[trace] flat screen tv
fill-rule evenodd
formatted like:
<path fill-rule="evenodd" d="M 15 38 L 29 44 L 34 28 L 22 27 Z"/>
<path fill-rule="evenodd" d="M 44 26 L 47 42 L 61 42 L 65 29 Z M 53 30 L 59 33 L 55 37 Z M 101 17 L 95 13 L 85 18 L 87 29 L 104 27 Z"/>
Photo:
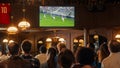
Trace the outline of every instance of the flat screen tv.
<path fill-rule="evenodd" d="M 73 6 L 40 6 L 39 9 L 39 27 L 74 27 L 75 25 L 75 7 Z"/>

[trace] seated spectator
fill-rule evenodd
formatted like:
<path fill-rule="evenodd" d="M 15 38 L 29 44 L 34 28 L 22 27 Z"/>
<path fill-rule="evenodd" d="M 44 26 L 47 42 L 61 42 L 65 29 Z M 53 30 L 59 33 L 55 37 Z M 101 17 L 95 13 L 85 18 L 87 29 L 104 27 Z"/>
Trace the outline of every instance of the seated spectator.
<path fill-rule="evenodd" d="M 1 62 L 0 63 L 0 68 L 33 68 L 31 63 L 25 60 L 20 57 L 19 56 L 19 45 L 16 43 L 10 43 L 8 46 L 9 52 L 11 56 L 9 57 L 10 58 Z"/>
<path fill-rule="evenodd" d="M 30 53 L 32 45 L 30 41 L 26 40 L 22 42 L 21 47 L 24 53 L 21 55 L 21 59 L 22 58 L 26 60 L 29 60 L 32 64 L 34 68 L 40 68 L 40 64 L 39 60 L 33 57 Z"/>
<path fill-rule="evenodd" d="M 108 49 L 110 53 L 110 54 L 107 58 L 103 59 L 102 63 L 102 67 L 100 68 L 120 68 L 120 42 L 119 42 L 116 40 L 112 40 L 110 41 L 109 41 L 108 45 Z"/>

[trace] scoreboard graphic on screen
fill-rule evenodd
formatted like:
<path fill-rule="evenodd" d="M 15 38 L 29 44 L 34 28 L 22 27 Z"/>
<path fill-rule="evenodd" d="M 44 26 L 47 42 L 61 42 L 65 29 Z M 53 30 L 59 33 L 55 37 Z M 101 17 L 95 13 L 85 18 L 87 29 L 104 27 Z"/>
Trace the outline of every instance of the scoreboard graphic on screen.
<path fill-rule="evenodd" d="M 0 3 L 0 24 L 6 24 L 6 25 L 10 23 L 10 3 Z"/>

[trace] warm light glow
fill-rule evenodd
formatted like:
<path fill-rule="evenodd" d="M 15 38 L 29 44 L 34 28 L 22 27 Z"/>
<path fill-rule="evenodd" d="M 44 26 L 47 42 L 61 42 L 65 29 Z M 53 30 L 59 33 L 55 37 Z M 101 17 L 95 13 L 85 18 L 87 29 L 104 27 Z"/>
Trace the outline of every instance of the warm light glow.
<path fill-rule="evenodd" d="M 52 39 L 51 38 L 47 38 L 46 41 L 47 42 L 52 42 Z"/>
<path fill-rule="evenodd" d="M 59 38 L 60 43 L 61 42 L 64 42 L 65 41 L 64 38 Z"/>
<path fill-rule="evenodd" d="M 14 41 L 15 40 L 10 40 L 9 43 L 13 43 Z"/>
<path fill-rule="evenodd" d="M 120 39 L 117 39 L 118 42 L 120 42 Z"/>
<path fill-rule="evenodd" d="M 79 42 L 82 43 L 85 41 L 82 39 L 80 39 Z"/>
<path fill-rule="evenodd" d="M 30 27 L 30 23 L 25 20 L 21 21 L 18 25 L 18 27 L 19 27 L 23 30 L 24 30 Z"/>
<path fill-rule="evenodd" d="M 83 39 L 79 39 L 79 46 L 84 46 L 84 40 Z"/>
<path fill-rule="evenodd" d="M 95 36 L 92 38 L 97 39 L 100 37 L 98 35 L 93 35 Z"/>
<path fill-rule="evenodd" d="M 75 38 L 73 42 L 75 43 L 78 43 L 78 40 L 76 39 Z"/>
<path fill-rule="evenodd" d="M 7 30 L 9 34 L 16 34 L 18 30 L 16 27 L 12 26 L 7 29 Z"/>
<path fill-rule="evenodd" d="M 120 39 L 120 34 L 117 34 L 115 37 L 115 38 Z"/>
<path fill-rule="evenodd" d="M 39 44 L 42 44 L 44 42 L 42 41 L 38 41 Z"/>
<path fill-rule="evenodd" d="M 3 39 L 3 43 L 8 43 L 8 39 Z"/>

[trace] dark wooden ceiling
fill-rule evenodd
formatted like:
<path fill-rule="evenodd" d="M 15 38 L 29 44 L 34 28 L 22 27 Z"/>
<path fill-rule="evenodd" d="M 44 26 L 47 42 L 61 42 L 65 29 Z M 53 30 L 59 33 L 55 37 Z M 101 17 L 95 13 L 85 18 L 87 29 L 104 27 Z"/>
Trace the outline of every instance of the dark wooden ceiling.
<path fill-rule="evenodd" d="M 0 3 L 11 3 L 12 9 L 11 15 L 14 17 L 13 21 L 17 26 L 18 22 L 22 19 L 22 3 L 25 2 L 26 6 L 26 17 L 29 21 L 30 20 L 32 27 L 34 28 L 38 27 L 39 29 L 38 22 L 39 17 L 38 19 L 39 6 L 41 5 L 58 6 L 60 5 L 63 6 L 75 6 L 75 29 L 88 28 L 99 28 L 103 27 L 107 28 L 106 27 L 110 28 L 115 27 L 119 27 L 120 25 L 120 1 L 118 0 L 0 0 Z M 3 26 L 4 25 L 0 25 L 2 28 Z"/>

